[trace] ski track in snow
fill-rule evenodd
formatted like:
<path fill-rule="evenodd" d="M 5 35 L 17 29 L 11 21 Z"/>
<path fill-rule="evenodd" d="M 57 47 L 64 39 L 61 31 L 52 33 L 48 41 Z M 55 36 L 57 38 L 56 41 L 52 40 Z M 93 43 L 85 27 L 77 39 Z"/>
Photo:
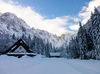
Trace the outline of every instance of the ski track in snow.
<path fill-rule="evenodd" d="M 39 55 L 35 57 L 34 58 L 25 56 L 19 59 L 15 57 L 11 57 L 10 55 L 10 57 L 6 56 L 0 56 L 0 74 L 100 74 L 100 61 L 94 60 L 86 60 L 72 59 L 56 58 L 41 58 L 41 55 Z"/>

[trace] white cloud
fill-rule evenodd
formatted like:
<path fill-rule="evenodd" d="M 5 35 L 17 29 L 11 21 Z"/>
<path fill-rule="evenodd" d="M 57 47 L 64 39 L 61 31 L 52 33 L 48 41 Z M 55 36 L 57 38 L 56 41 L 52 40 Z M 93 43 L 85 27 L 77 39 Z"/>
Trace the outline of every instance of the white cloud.
<path fill-rule="evenodd" d="M 94 7 L 96 7 L 100 6 L 100 0 L 94 0 L 90 1 L 88 4 L 87 2 L 87 6 L 83 6 L 81 11 L 79 13 L 79 18 L 75 18 L 78 19 L 80 18 L 82 20 L 82 24 L 85 24 L 90 17 L 91 15 L 91 11 L 94 12 Z M 78 30 L 79 26 L 80 25 L 74 25 L 74 24 L 68 27 L 73 30 Z M 74 21 L 77 22 L 81 20 L 76 20 L 78 21 Z M 74 17 L 73 21 L 75 19 Z"/>
<path fill-rule="evenodd" d="M 21 5 L 17 2 L 13 2 L 12 0 L 0 0 L 0 11 L 1 13 L 10 12 L 15 14 L 19 17 L 26 21 L 26 22 L 30 27 L 34 27 L 40 29 L 45 30 L 49 32 L 54 34 L 59 35 L 63 34 L 67 32 L 71 32 L 65 29 L 67 28 L 64 26 L 68 25 L 66 26 L 73 30 L 78 30 L 79 26 L 77 25 L 75 25 L 75 23 L 79 22 L 81 18 L 83 24 L 86 23 L 86 22 L 89 18 L 92 10 L 93 11 L 94 10 L 94 6 L 96 7 L 100 5 L 100 0 L 93 0 L 88 3 L 88 6 L 83 6 L 82 10 L 79 12 L 79 17 L 74 17 L 76 16 L 70 17 L 72 16 L 67 16 L 57 17 L 53 19 L 45 19 L 45 16 L 43 16 L 34 10 L 35 9 L 29 6 L 25 6 L 27 7 Z M 71 22 L 72 20 L 73 22 Z M 73 23 L 74 22 L 74 25 Z"/>
<path fill-rule="evenodd" d="M 11 0 L 5 0 L 7 1 L 3 0 L 0 0 L 0 11 L 1 13 L 10 12 L 15 14 L 19 17 L 26 21 L 26 22 L 30 27 L 34 27 L 40 29 L 42 29 L 54 34 L 60 35 L 64 33 L 68 32 L 64 26 L 68 24 L 68 22 L 67 24 L 68 18 L 70 16 L 68 16 L 62 17 L 64 16 L 60 17 L 57 17 L 53 19 L 45 19 L 45 16 L 43 16 L 38 13 L 33 9 L 29 6 L 25 7 L 26 6 L 21 6 L 21 5 L 17 3 L 19 2 L 14 2 Z"/>
<path fill-rule="evenodd" d="M 79 25 L 71 25 L 70 27 L 69 25 L 70 29 L 74 30 L 78 30 L 79 29 Z"/>
<path fill-rule="evenodd" d="M 91 13 L 91 10 L 93 12 L 94 11 L 94 7 L 98 7 L 100 4 L 100 0 L 93 0 L 89 2 L 88 5 L 89 6 L 83 6 L 82 10 L 80 11 L 79 16 L 82 20 L 82 23 L 85 24 L 90 17 Z"/>
<path fill-rule="evenodd" d="M 81 20 L 79 18 L 75 17 L 70 17 L 70 20 L 73 20 L 75 22 L 79 22 Z"/>

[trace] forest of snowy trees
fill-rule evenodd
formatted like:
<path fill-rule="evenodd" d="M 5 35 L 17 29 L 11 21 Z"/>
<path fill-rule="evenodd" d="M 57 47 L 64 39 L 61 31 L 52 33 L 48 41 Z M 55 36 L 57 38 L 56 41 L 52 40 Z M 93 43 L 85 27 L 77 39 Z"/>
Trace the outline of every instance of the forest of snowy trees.
<path fill-rule="evenodd" d="M 88 59 L 100 59 L 100 13 L 97 9 L 96 7 L 94 10 L 94 13 L 91 12 L 91 17 L 90 18 L 85 25 L 82 26 L 81 22 L 79 22 L 80 29 L 79 27 L 79 29 L 76 37 L 71 39 L 70 44 L 69 42 L 69 46 L 66 47 L 65 57 L 66 56 L 68 58 L 73 58 Z"/>
<path fill-rule="evenodd" d="M 77 33 L 76 37 L 72 37 L 69 43 L 70 44 L 65 46 L 67 47 L 64 47 L 62 46 L 58 48 L 52 45 L 52 43 L 50 43 L 47 39 L 46 41 L 36 36 L 32 37 L 29 34 L 28 38 L 24 33 L 21 38 L 20 36 L 19 38 L 14 35 L 16 34 L 14 34 L 11 36 L 8 34 L 3 33 L 2 35 L 0 32 L 0 54 L 2 54 L 4 52 L 19 39 L 22 38 L 24 40 L 31 50 L 33 50 L 34 53 L 45 55 L 47 57 L 49 57 L 51 51 L 52 52 L 60 52 L 62 57 L 70 58 L 74 58 L 77 59 L 75 58 L 86 59 L 100 59 L 100 13 L 97 9 L 96 7 L 94 10 L 94 13 L 91 12 L 91 14 L 90 18 L 85 25 L 82 25 L 80 21 L 79 24 L 80 27 Z"/>
<path fill-rule="evenodd" d="M 35 36 L 31 39 L 30 34 L 27 38 L 23 33 L 22 37 L 16 38 L 15 34 L 12 34 L 14 35 L 10 37 L 10 35 L 6 34 L 0 34 L 0 54 L 4 53 L 4 52 L 10 48 L 15 42 L 18 42 L 16 41 L 20 39 L 20 38 L 24 40 L 31 50 L 33 50 L 33 53 L 41 54 L 47 56 L 45 57 L 49 57 L 50 53 L 49 55 L 50 50 L 52 50 L 52 44 L 47 41 L 45 44 L 45 41 Z"/>

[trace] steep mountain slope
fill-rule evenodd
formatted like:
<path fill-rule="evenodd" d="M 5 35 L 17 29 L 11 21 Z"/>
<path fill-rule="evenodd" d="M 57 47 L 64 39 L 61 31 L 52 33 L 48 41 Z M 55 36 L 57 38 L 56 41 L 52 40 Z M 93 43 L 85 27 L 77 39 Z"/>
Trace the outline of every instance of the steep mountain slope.
<path fill-rule="evenodd" d="M 70 40 L 70 39 L 73 34 L 67 34 L 63 35 L 60 37 L 57 36 L 47 32 L 47 31 L 42 30 L 33 28 L 31 28 L 27 25 L 25 21 L 20 18 L 18 18 L 15 14 L 7 12 L 3 14 L 1 12 L 0 15 L 0 33 L 3 34 L 1 33 L 9 34 L 11 37 L 14 33 L 16 37 L 19 37 L 23 35 L 21 34 L 25 34 L 27 38 L 30 34 L 31 38 L 35 36 L 41 38 L 45 40 L 46 43 L 47 39 L 51 44 L 52 42 L 52 46 L 53 45 L 56 47 L 61 47 L 63 44 L 63 46 L 67 43 L 68 44 Z"/>
<path fill-rule="evenodd" d="M 18 36 L 21 36 L 22 33 L 26 33 L 26 30 L 29 30 L 30 28 L 22 19 L 18 18 L 17 17 L 17 16 L 11 13 L 7 12 L 8 13 L 1 14 L 0 19 L 0 25 L 1 29 L 0 27 L 1 34 L 2 32 L 6 33 L 9 33 L 11 35 L 15 33 L 17 37 Z"/>

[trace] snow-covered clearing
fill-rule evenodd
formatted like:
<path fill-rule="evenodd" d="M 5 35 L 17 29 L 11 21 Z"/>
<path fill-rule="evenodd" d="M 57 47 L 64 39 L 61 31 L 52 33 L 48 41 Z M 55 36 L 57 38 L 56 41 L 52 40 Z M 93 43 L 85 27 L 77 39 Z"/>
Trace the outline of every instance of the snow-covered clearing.
<path fill-rule="evenodd" d="M 3 55 L 1 56 L 0 57 L 0 74 L 100 74 L 100 61 L 94 60 L 86 60 L 72 59 L 56 58 L 41 58 L 41 55 L 39 55 L 33 58 L 33 57 L 24 56 L 21 58 L 20 59 L 12 56 L 7 56 Z"/>

